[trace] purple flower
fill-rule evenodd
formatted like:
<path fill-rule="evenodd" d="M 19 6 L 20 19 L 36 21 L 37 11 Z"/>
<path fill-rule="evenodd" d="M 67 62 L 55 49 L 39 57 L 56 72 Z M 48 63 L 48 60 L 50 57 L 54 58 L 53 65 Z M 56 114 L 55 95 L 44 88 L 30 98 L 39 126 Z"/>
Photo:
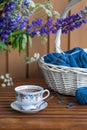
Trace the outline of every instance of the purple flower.
<path fill-rule="evenodd" d="M 43 22 L 42 18 L 41 18 L 37 20 L 36 23 L 39 27 L 40 26 L 44 23 Z"/>
<path fill-rule="evenodd" d="M 34 30 L 31 34 L 32 38 L 33 37 L 38 33 L 38 30 Z"/>
<path fill-rule="evenodd" d="M 46 24 L 46 26 L 52 26 L 53 22 L 53 19 L 51 18 L 49 18 Z"/>
<path fill-rule="evenodd" d="M 82 21 L 82 23 L 87 23 L 87 19 L 85 17 Z"/>
<path fill-rule="evenodd" d="M 41 27 L 40 32 L 40 33 L 42 36 L 45 32 L 45 28 L 43 27 Z"/>
<path fill-rule="evenodd" d="M 25 29 L 26 25 L 26 23 L 25 22 L 21 22 L 20 25 L 20 30 Z"/>
<path fill-rule="evenodd" d="M 42 25 L 42 20 L 43 22 L 42 18 L 40 19 L 39 19 L 32 21 L 32 25 L 35 26 L 37 25 L 40 26 Z"/>
<path fill-rule="evenodd" d="M 52 18 L 48 18 L 48 19 L 45 23 L 43 22 L 44 20 L 43 18 L 35 19 L 31 22 L 30 23 L 29 17 L 32 13 L 32 11 L 30 12 L 28 12 L 29 4 L 30 3 L 29 0 L 24 0 L 20 6 L 21 7 L 17 9 L 16 7 L 20 7 L 15 4 L 17 4 L 16 2 L 18 1 L 14 1 L 13 3 L 13 0 L 9 2 L 5 5 L 4 11 L 4 15 L 0 16 L 0 40 L 2 41 L 6 41 L 11 33 L 15 32 L 16 31 L 23 30 L 25 34 L 28 34 L 32 36 L 33 37 L 39 33 L 37 32 L 39 32 L 41 36 L 45 34 L 48 35 L 51 33 L 56 34 L 59 29 L 63 30 L 62 31 L 62 33 L 68 33 L 68 31 L 73 31 L 73 30 L 82 26 L 82 24 L 86 24 L 87 22 L 87 7 L 86 7 L 81 11 L 79 12 L 81 13 L 74 14 L 70 16 L 66 17 L 68 18 L 61 19 L 61 18 L 54 21 L 53 20 Z M 18 35 L 13 36 L 16 37 L 20 35 Z M 20 0 L 19 3 L 20 5 Z"/>
<path fill-rule="evenodd" d="M 20 22 L 22 18 L 21 15 L 18 14 L 16 18 L 15 17 L 16 22 Z"/>
<path fill-rule="evenodd" d="M 25 0 L 24 3 L 25 6 L 28 6 L 29 5 L 29 1 L 27 0 Z"/>
<path fill-rule="evenodd" d="M 29 18 L 27 17 L 22 20 L 27 23 L 29 20 Z"/>
<path fill-rule="evenodd" d="M 55 34 L 57 33 L 57 29 L 52 29 L 52 33 Z"/>

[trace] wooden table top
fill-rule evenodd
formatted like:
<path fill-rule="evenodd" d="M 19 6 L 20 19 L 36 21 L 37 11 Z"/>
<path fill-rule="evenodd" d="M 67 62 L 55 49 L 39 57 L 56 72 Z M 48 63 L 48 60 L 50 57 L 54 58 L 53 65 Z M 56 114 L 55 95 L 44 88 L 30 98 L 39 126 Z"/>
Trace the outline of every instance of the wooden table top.
<path fill-rule="evenodd" d="M 37 113 L 33 114 L 27 114 L 21 113 L 12 109 L 10 106 L 10 105 L 14 100 L 15 102 L 15 96 L 14 87 L 18 86 L 19 85 L 28 84 L 32 84 L 39 85 L 45 88 L 47 87 L 47 86 L 43 80 L 33 79 L 30 80 L 22 81 L 15 82 L 13 87 L 8 87 L 4 88 L 0 87 L 0 130 L 4 129 L 9 130 L 13 129 L 16 130 L 53 130 L 87 130 L 87 106 L 75 105 L 76 106 L 72 108 L 68 108 L 67 109 L 66 104 L 58 104 L 58 98 L 56 95 L 56 94 L 51 93 L 49 98 L 46 100 L 48 103 L 48 107 L 41 111 Z M 76 98 L 68 96 L 62 96 L 61 94 L 61 96 L 64 100 L 65 101 L 69 102 L 73 101 L 74 103 L 75 99 Z"/>

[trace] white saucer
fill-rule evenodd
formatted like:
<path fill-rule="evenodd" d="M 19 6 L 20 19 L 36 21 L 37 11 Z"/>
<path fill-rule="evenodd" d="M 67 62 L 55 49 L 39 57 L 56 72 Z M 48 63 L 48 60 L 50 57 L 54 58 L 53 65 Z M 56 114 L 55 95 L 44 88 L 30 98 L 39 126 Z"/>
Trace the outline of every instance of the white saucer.
<path fill-rule="evenodd" d="M 18 102 L 19 101 L 16 101 L 12 102 L 10 106 L 11 106 L 11 108 L 17 111 L 24 113 L 36 113 L 44 109 L 48 106 L 48 103 L 44 101 L 40 106 L 38 109 L 34 109 L 30 110 L 32 109 L 27 110 L 23 110 L 20 106 Z"/>

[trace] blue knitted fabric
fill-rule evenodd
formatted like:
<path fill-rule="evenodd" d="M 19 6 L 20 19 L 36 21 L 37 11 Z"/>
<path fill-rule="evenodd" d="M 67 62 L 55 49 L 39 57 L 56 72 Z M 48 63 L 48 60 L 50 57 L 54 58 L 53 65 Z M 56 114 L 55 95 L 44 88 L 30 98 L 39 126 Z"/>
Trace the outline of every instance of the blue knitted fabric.
<path fill-rule="evenodd" d="M 87 105 L 87 87 L 81 87 L 77 89 L 75 95 L 77 103 L 83 105 Z"/>
<path fill-rule="evenodd" d="M 50 53 L 45 56 L 44 55 L 44 60 L 46 63 L 50 63 L 51 64 L 64 66 L 71 67 L 72 67 L 87 68 L 87 54 L 82 48 L 78 47 L 75 48 L 71 50 L 66 51 L 63 53 L 55 53 L 57 52 Z"/>

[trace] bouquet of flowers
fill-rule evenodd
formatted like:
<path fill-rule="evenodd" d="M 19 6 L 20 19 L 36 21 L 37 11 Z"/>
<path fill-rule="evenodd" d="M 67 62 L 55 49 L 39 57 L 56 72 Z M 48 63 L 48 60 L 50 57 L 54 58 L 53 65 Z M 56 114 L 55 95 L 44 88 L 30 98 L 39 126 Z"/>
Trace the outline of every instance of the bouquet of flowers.
<path fill-rule="evenodd" d="M 50 0 L 46 0 L 44 4 L 38 3 L 36 3 L 32 0 L 0 0 L 0 50 L 4 49 L 9 50 L 9 45 L 11 45 L 13 49 L 17 49 L 15 48 L 19 47 L 19 52 L 22 52 L 26 47 L 28 39 L 31 45 L 32 39 L 35 35 L 39 36 L 39 37 L 48 35 L 52 33 L 55 34 L 57 33 L 60 28 L 62 31 L 62 33 L 66 33 L 75 29 L 75 28 L 79 28 L 83 23 L 87 23 L 87 18 L 86 20 L 87 12 L 87 7 L 86 7 L 78 13 L 76 14 L 74 14 L 68 17 L 61 17 L 59 13 L 57 11 L 53 10 L 53 6 Z M 45 23 L 43 18 L 36 18 L 30 22 L 30 17 L 36 12 L 38 8 L 39 8 L 43 9 L 48 16 L 48 18 L 46 22 Z M 75 0 L 71 0 L 71 3 L 75 2 Z M 80 1 L 81 0 L 76 0 L 76 2 Z"/>
<path fill-rule="evenodd" d="M 0 9 L 1 7 L 0 14 L 0 43 L 1 49 L 3 48 L 7 50 L 8 50 L 8 45 L 11 45 L 13 49 L 19 47 L 19 52 L 22 52 L 26 47 L 27 41 L 28 39 L 31 45 L 31 38 L 35 36 L 35 35 L 42 36 L 46 33 L 47 35 L 48 33 L 48 24 L 52 24 L 52 19 L 49 19 L 45 24 L 44 26 L 44 22 L 43 24 L 44 19 L 40 18 L 35 19 L 30 22 L 30 18 L 37 10 L 39 8 L 43 9 L 45 13 L 49 16 L 49 18 L 57 17 L 58 15 L 58 13 L 52 9 L 53 7 L 50 1 L 48 0 L 43 4 L 39 3 L 36 3 L 32 0 L 7 0 L 9 1 L 3 0 L 5 1 L 0 0 Z"/>

